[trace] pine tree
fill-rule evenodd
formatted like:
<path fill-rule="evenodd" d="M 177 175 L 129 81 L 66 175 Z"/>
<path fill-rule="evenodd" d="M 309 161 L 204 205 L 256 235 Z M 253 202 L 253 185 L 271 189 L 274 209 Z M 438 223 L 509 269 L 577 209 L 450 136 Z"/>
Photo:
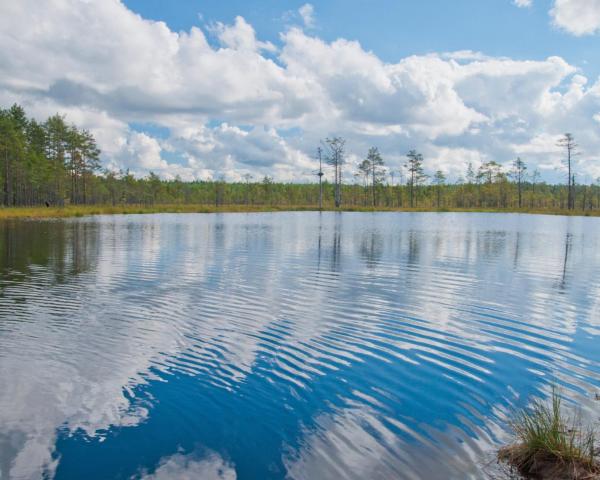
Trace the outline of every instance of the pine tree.
<path fill-rule="evenodd" d="M 516 157 L 518 158 L 513 162 L 513 168 L 511 174 L 515 181 L 517 185 L 518 195 L 518 209 L 522 208 L 522 185 L 524 181 L 526 173 L 527 168 L 526 164 L 522 161 L 520 157 Z"/>
<path fill-rule="evenodd" d="M 370 170 L 372 193 L 372 204 L 374 208 L 376 205 L 376 189 L 377 185 L 383 181 L 384 175 L 384 162 L 380 154 L 378 149 L 375 147 L 371 147 L 368 152 L 367 159 Z"/>
<path fill-rule="evenodd" d="M 410 207 L 413 208 L 416 206 L 416 195 L 418 186 L 428 177 L 424 174 L 423 163 L 423 156 L 415 150 L 410 150 L 407 155 L 407 161 L 405 165 L 409 173 L 408 184 L 409 184 L 410 200 Z"/>

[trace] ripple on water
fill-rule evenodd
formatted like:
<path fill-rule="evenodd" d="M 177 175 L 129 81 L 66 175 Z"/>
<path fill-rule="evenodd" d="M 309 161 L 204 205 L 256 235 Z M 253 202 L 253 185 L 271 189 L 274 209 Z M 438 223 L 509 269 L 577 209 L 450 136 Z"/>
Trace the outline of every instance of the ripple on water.
<path fill-rule="evenodd" d="M 99 217 L 55 222 L 25 222 L 2 226 L 0 294 L 0 449 L 0 473 L 9 477 L 165 478 L 200 471 L 215 478 L 484 478 L 495 448 L 508 439 L 507 418 L 513 408 L 548 394 L 552 384 L 559 384 L 567 400 L 593 419 L 600 411 L 592 395 L 600 388 L 599 311 L 600 226 L 596 219 L 549 217 L 449 214 L 303 214 L 164 215 Z"/>

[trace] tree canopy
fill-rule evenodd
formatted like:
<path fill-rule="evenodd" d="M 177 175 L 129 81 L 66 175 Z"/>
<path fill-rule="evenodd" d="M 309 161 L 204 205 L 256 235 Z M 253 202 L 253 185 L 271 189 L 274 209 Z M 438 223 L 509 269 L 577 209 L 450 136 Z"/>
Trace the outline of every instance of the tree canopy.
<path fill-rule="evenodd" d="M 166 180 L 151 172 L 144 178 L 135 177 L 129 170 L 116 172 L 101 169 L 99 148 L 91 132 L 67 122 L 64 116 L 54 115 L 41 123 L 28 118 L 22 106 L 14 105 L 7 109 L 0 109 L 0 173 L 1 203 L 5 206 L 88 204 L 140 204 L 270 205 L 280 207 L 317 207 L 321 202 L 319 183 L 276 182 L 271 176 L 256 179 L 246 172 L 237 182 L 226 182 L 221 178 L 206 180 L 183 181 L 179 178 Z M 449 183 L 445 172 L 439 170 L 429 179 L 425 172 L 423 155 L 414 149 L 407 153 L 403 171 L 390 170 L 377 147 L 370 147 L 363 160 L 354 166 L 357 183 L 350 182 L 352 165 L 348 160 L 345 140 L 339 136 L 322 141 L 324 157 L 331 169 L 322 176 L 323 208 L 346 207 L 426 208 L 562 209 L 600 210 L 600 179 L 592 185 L 576 185 L 573 158 L 578 153 L 573 134 L 563 136 L 557 147 L 563 149 L 568 180 L 565 185 L 553 185 L 542 182 L 538 169 L 528 173 L 526 162 L 517 157 L 507 169 L 492 159 L 475 168 L 471 162 L 465 163 L 464 173 L 457 182 Z"/>

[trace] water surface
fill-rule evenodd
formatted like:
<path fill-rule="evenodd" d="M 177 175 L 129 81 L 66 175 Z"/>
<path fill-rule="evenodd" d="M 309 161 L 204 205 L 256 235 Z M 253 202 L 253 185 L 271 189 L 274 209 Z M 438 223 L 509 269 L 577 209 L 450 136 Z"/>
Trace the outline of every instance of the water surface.
<path fill-rule="evenodd" d="M 486 478 L 494 469 L 493 450 L 509 439 L 506 414 L 534 398 L 547 396 L 552 384 L 560 384 L 564 396 L 593 420 L 600 412 L 593 395 L 600 390 L 600 220 L 589 218 L 494 214 L 304 213 L 110 216 L 52 221 L 25 221 L 0 224 L 0 478 L 31 479 L 191 478 L 260 479 L 447 479 Z"/>

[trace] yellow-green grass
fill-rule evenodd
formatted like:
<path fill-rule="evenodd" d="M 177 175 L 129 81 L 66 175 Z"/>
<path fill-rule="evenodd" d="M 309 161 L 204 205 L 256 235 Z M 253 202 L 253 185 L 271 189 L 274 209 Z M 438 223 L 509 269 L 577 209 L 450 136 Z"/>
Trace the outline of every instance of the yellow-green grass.
<path fill-rule="evenodd" d="M 132 214 L 175 213 L 209 213 L 232 212 L 262 212 L 306 210 L 317 209 L 309 206 L 303 207 L 251 206 L 239 205 L 214 206 L 208 205 L 194 205 L 166 204 L 153 206 L 137 205 L 86 205 L 58 207 L 20 207 L 0 208 L 0 219 L 31 218 L 55 218 L 78 217 L 93 215 Z"/>
<path fill-rule="evenodd" d="M 220 206 L 195 204 L 163 204 L 150 206 L 144 205 L 76 205 L 61 207 L 0 207 L 0 219 L 33 218 L 54 218 L 77 217 L 92 215 L 127 214 L 170 213 L 189 213 L 252 212 L 305 211 L 319 210 L 317 205 L 225 205 Z M 600 210 L 583 211 L 579 210 L 549 209 L 506 209 L 484 208 L 442 208 L 438 209 L 429 207 L 406 208 L 347 206 L 338 209 L 328 206 L 323 209 L 329 211 L 367 212 L 375 211 L 388 212 L 471 212 L 541 214 L 579 216 L 600 216 Z"/>
<path fill-rule="evenodd" d="M 584 427 L 578 417 L 570 417 L 564 414 L 561 407 L 561 396 L 557 390 L 553 389 L 550 405 L 540 401 L 535 401 L 531 407 L 515 414 L 511 424 L 516 436 L 515 443 L 501 449 L 498 454 L 500 460 L 508 463 L 526 478 L 559 479 L 600 479 L 600 465 L 596 456 L 595 433 L 593 427 Z"/>

